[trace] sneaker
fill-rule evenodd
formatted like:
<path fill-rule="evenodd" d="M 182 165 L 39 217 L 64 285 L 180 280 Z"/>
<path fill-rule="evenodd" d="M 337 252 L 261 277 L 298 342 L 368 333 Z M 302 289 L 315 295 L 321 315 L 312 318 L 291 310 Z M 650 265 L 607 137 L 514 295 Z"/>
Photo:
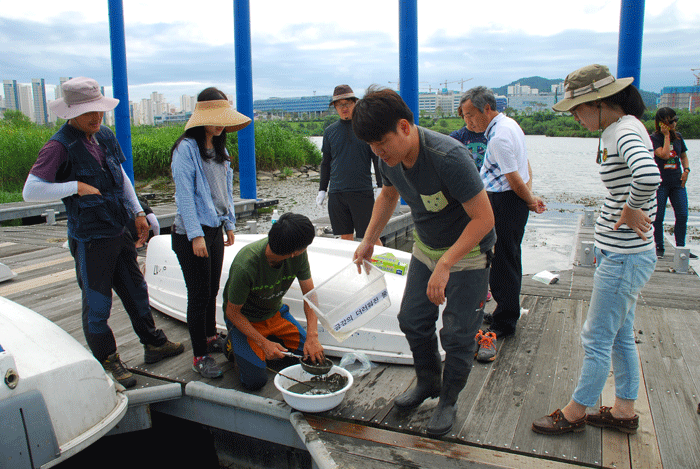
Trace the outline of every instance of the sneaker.
<path fill-rule="evenodd" d="M 136 385 L 136 379 L 130 371 L 126 368 L 124 364 L 120 359 L 119 355 L 116 352 L 106 358 L 102 363 L 102 365 L 105 371 L 110 372 L 116 381 L 126 388 L 130 388 Z"/>
<path fill-rule="evenodd" d="M 206 351 L 208 353 L 224 353 L 226 345 L 227 340 L 227 336 L 220 333 L 217 333 L 216 335 L 208 339 L 207 338 Z"/>
<path fill-rule="evenodd" d="M 145 352 L 144 359 L 146 364 L 152 364 L 169 357 L 181 354 L 184 350 L 184 344 L 177 342 L 172 342 L 168 340 L 163 345 L 157 346 L 151 345 L 149 344 L 144 346 Z"/>
<path fill-rule="evenodd" d="M 478 349 L 476 357 L 478 362 L 489 362 L 494 361 L 497 353 L 497 349 L 496 342 L 497 338 L 496 334 L 490 331 L 483 333 L 480 330 L 477 335 Z"/>
<path fill-rule="evenodd" d="M 691 252 L 689 252 L 689 258 L 692 259 L 697 259 L 698 257 L 698 256 Z"/>
<path fill-rule="evenodd" d="M 656 252 L 656 254 L 658 259 L 662 259 L 664 257 L 665 251 L 662 249 L 658 249 L 657 247 Z"/>
<path fill-rule="evenodd" d="M 194 357 L 192 369 L 203 377 L 206 378 L 218 378 L 224 376 L 222 371 L 214 359 L 207 355 L 202 357 Z"/>

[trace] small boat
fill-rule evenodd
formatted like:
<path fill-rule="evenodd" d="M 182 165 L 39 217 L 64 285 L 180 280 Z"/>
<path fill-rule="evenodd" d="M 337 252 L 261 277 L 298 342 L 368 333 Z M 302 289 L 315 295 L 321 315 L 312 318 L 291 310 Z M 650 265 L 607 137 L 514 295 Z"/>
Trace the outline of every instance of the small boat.
<path fill-rule="evenodd" d="M 9 280 L 15 277 L 16 273 L 12 271 L 9 267 L 2 263 L 0 263 L 0 282 L 5 282 L 3 281 Z"/>
<path fill-rule="evenodd" d="M 110 431 L 122 418 L 127 410 L 128 400 L 88 350 L 61 328 L 39 314 L 0 296 L 0 380 L 0 421 L 2 425 L 2 438 L 0 442 L 0 467 L 6 468 L 51 467 L 78 453 Z"/>
<path fill-rule="evenodd" d="M 399 326 L 397 317 L 406 282 L 406 275 L 389 272 L 384 272 L 391 305 L 341 343 L 319 324 L 319 337 L 327 355 L 340 356 L 350 352 L 364 353 L 369 359 L 377 362 L 403 364 L 412 364 L 413 360 L 407 341 Z M 151 306 L 165 314 L 186 323 L 187 293 L 179 263 L 172 249 L 170 235 L 159 235 L 149 241 L 145 267 L 145 274 L 148 287 Z M 307 250 L 314 285 L 319 286 L 349 264 L 359 243 L 331 238 L 316 237 Z M 225 248 L 224 260 L 217 307 L 216 323 L 220 330 L 226 330 L 222 306 L 224 288 L 230 266 L 236 254 L 241 248 L 266 236 L 261 234 L 237 234 L 233 245 Z M 292 314 L 305 327 L 306 319 L 303 310 L 303 297 L 298 282 L 294 282 L 284 298 Z M 408 265 L 411 254 L 390 248 L 375 246 L 374 255 L 391 254 L 399 261 Z M 437 325 L 438 330 L 442 327 L 441 315 Z"/>

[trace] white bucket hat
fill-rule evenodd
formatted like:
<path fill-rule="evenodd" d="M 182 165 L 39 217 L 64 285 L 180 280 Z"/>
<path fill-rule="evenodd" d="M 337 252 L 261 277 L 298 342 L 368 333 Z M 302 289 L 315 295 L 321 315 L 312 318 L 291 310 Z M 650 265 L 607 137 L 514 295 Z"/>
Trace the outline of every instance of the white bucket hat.
<path fill-rule="evenodd" d="M 94 79 L 83 77 L 77 77 L 67 81 L 62 85 L 63 97 L 49 103 L 49 108 L 59 117 L 65 119 L 71 119 L 89 112 L 103 112 L 113 110 L 119 103 L 119 99 L 109 98 L 102 95 L 98 84 Z"/>

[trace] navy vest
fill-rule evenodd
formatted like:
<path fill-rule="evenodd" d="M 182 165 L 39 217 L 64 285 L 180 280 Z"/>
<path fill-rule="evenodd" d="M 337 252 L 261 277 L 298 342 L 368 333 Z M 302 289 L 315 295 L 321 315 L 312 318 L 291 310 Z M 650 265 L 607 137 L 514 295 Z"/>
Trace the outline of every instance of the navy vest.
<path fill-rule="evenodd" d="M 56 176 L 56 182 L 78 181 L 88 184 L 98 189 L 102 195 L 92 195 L 80 196 L 76 194 L 62 199 L 67 209 L 68 236 L 80 241 L 119 236 L 123 231 L 130 215 L 126 208 L 122 186 L 124 181 L 121 166 L 125 158 L 114 135 L 110 129 L 104 126 L 94 135 L 105 155 L 106 167 L 102 167 L 85 146 L 82 138 L 86 135 L 81 131 L 66 123 L 50 138 L 60 143 L 67 149 L 68 159 L 59 169 Z"/>

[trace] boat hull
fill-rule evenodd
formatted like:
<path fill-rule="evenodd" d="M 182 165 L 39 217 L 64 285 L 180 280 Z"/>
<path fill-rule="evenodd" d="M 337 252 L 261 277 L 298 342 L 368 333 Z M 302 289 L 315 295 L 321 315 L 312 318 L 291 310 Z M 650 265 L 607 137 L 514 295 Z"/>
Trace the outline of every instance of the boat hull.
<path fill-rule="evenodd" d="M 387 272 L 385 278 L 391 302 L 390 306 L 342 342 L 338 341 L 319 324 L 319 338 L 329 356 L 341 356 L 349 352 L 360 352 L 366 354 L 370 360 L 387 363 L 412 364 L 413 359 L 405 337 L 399 327 L 397 317 L 406 282 L 406 276 Z M 151 306 L 171 317 L 186 322 L 187 292 L 178 260 L 172 249 L 170 235 L 160 235 L 149 240 L 145 269 Z M 352 261 L 353 254 L 359 243 L 317 236 L 307 250 L 314 284 L 318 285 L 330 278 Z M 266 235 L 237 234 L 233 245 L 225 248 L 224 261 L 219 293 L 217 301 L 216 323 L 220 330 L 226 330 L 222 306 L 224 288 L 230 266 L 237 252 L 244 246 L 260 239 Z M 306 319 L 303 310 L 303 296 L 298 282 L 294 282 L 284 298 L 292 314 L 302 325 L 306 327 Z M 377 246 L 373 254 L 391 253 L 401 262 L 409 264 L 411 254 L 401 251 Z M 438 331 L 442 326 L 440 318 L 437 325 Z"/>
<path fill-rule="evenodd" d="M 31 467 L 24 463 L 30 458 L 36 466 L 49 467 L 59 463 L 90 445 L 112 429 L 127 412 L 128 399 L 124 393 L 117 391 L 116 385 L 106 374 L 99 362 L 77 341 L 61 328 L 37 313 L 0 296 L 0 374 L 6 379 L 0 386 L 0 419 L 3 423 L 3 440 L 0 444 L 0 467 Z"/>

